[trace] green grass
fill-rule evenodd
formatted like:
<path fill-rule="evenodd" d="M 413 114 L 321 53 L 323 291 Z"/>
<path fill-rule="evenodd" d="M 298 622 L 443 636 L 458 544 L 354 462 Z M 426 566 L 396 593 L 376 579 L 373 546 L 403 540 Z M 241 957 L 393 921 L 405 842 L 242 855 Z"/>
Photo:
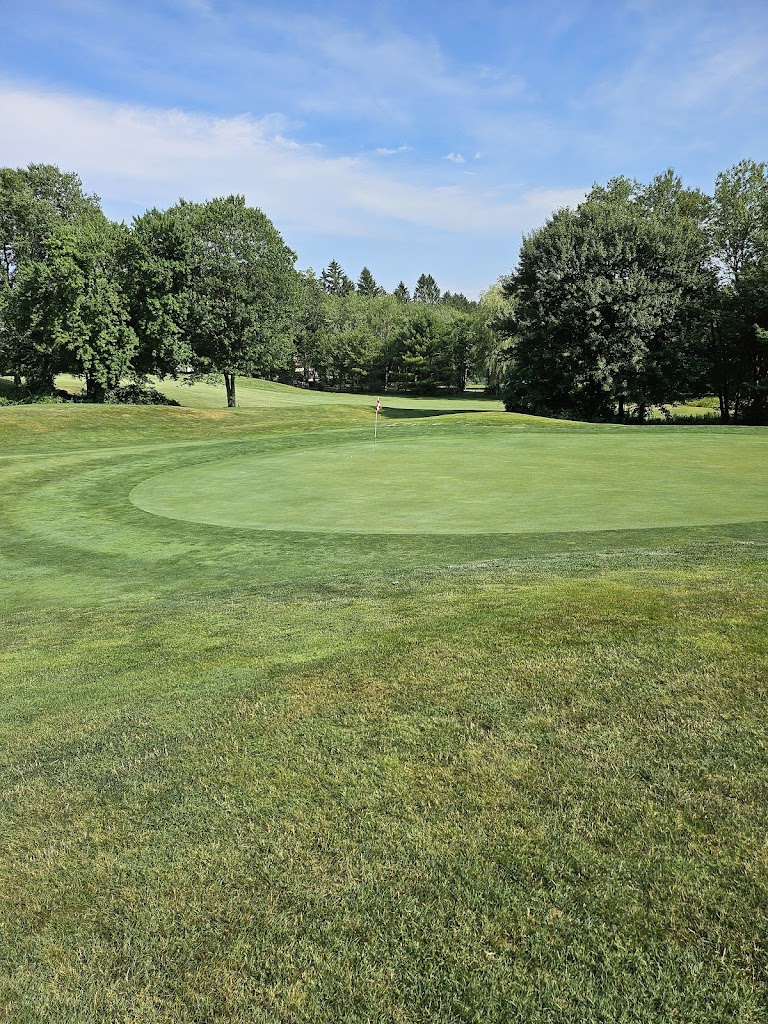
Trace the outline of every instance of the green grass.
<path fill-rule="evenodd" d="M 176 519 L 238 528 L 343 533 L 477 534 L 629 529 L 760 521 L 768 505 L 765 467 L 768 463 L 768 436 L 714 434 L 704 438 L 652 433 L 609 436 L 579 432 L 517 433 L 497 428 L 493 431 L 454 429 L 449 436 L 385 434 L 375 448 L 370 439 L 295 450 L 241 455 L 150 477 L 132 490 L 129 498 L 139 509 Z"/>
<path fill-rule="evenodd" d="M 456 398 L 427 398 L 405 395 L 365 395 L 342 392 L 329 392 L 294 387 L 274 382 L 243 377 L 237 377 L 236 382 L 236 395 L 238 407 L 244 409 L 339 405 L 373 408 L 376 397 L 380 397 L 388 410 L 397 409 L 440 411 L 456 410 L 465 411 L 502 411 L 503 406 L 500 401 L 486 398 L 482 394 Z M 226 407 L 226 394 L 223 382 L 197 382 L 190 384 L 183 378 L 176 381 L 169 378 L 164 380 L 152 380 L 153 386 L 185 407 L 200 409 L 221 409 Z M 62 375 L 57 378 L 57 387 L 75 394 L 82 390 L 82 379 L 68 375 Z"/>
<path fill-rule="evenodd" d="M 402 406 L 380 417 L 376 467 L 409 530 L 393 533 L 384 522 L 387 499 L 375 494 L 343 532 L 338 519 L 357 488 L 367 491 L 372 415 L 368 398 L 349 403 L 298 397 L 271 406 L 268 387 L 253 386 L 254 406 L 235 410 L 60 406 L 0 409 L 3 544 L 0 548 L 0 1019 L 15 1022 L 400 1022 L 765 1021 L 768 1015 L 768 739 L 768 675 L 764 429 L 708 427 L 603 427 L 536 420 L 435 401 Z M 264 509 L 246 524 L 255 494 L 240 503 L 236 528 L 215 523 L 214 501 L 245 469 L 269 500 L 288 503 L 281 529 L 262 529 Z M 482 487 L 492 497 L 510 466 L 531 485 L 525 528 L 507 534 L 502 506 L 476 531 Z M 581 507 L 607 479 L 629 519 L 613 525 Z M 176 519 L 137 508 L 137 494 L 164 481 L 181 504 Z M 444 474 L 474 506 L 473 523 L 428 496 Z M 289 484 L 312 474 L 330 505 L 313 510 Z M 209 521 L 190 521 L 203 505 Z"/>

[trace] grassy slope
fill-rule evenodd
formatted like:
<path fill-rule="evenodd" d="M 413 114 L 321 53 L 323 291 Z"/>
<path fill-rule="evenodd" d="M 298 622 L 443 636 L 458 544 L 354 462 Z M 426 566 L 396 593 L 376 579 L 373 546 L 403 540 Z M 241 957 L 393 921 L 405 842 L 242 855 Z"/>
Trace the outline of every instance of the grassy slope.
<path fill-rule="evenodd" d="M 0 656 L 3 853 L 0 871 L 0 1021 L 72 1021 L 763 1021 L 766 1013 L 767 781 L 765 532 L 762 526 L 486 537 L 367 538 L 256 534 L 147 517 L 126 500 L 131 486 L 151 473 L 267 446 L 295 447 L 354 438 L 371 427 L 369 409 L 328 406 L 224 411 L 39 408 L 0 410 L 4 580 Z M 385 419 L 383 429 L 415 436 L 461 436 L 469 431 L 566 428 L 487 414 Z"/>

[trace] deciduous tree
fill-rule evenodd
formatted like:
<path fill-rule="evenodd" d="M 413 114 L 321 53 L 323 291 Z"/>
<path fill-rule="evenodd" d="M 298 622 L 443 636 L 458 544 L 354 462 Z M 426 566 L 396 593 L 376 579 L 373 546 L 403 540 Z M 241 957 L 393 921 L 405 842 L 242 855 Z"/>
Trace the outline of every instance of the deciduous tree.
<path fill-rule="evenodd" d="M 268 376 L 287 364 L 293 357 L 294 317 L 296 286 L 294 264 L 296 256 L 285 244 L 277 230 L 262 211 L 246 206 L 243 196 L 229 196 L 200 204 L 181 201 L 170 211 L 187 240 L 190 267 L 182 303 L 183 315 L 182 333 L 188 343 L 194 369 L 203 373 L 220 373 L 224 376 L 228 407 L 236 404 L 235 380 L 237 375 Z"/>

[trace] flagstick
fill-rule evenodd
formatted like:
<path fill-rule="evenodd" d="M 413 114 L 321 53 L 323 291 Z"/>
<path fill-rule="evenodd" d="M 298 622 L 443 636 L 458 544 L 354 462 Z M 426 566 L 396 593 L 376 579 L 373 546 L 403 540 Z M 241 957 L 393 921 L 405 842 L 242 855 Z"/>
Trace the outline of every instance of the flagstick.
<path fill-rule="evenodd" d="M 378 410 L 378 405 L 376 408 L 375 414 L 374 437 L 374 451 L 376 446 L 377 432 Z"/>

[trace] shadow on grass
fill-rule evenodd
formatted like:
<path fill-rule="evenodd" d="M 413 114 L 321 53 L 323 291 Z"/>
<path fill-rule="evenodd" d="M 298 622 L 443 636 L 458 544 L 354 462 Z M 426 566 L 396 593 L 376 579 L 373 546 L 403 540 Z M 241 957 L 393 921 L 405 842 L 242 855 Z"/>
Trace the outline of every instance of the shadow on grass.
<path fill-rule="evenodd" d="M 385 418 L 398 419 L 439 417 L 453 415 L 462 415 L 495 412 L 499 410 L 474 408 L 468 409 L 439 409 L 435 408 L 423 409 L 414 407 L 402 408 L 390 407 L 381 409 L 380 415 Z"/>

